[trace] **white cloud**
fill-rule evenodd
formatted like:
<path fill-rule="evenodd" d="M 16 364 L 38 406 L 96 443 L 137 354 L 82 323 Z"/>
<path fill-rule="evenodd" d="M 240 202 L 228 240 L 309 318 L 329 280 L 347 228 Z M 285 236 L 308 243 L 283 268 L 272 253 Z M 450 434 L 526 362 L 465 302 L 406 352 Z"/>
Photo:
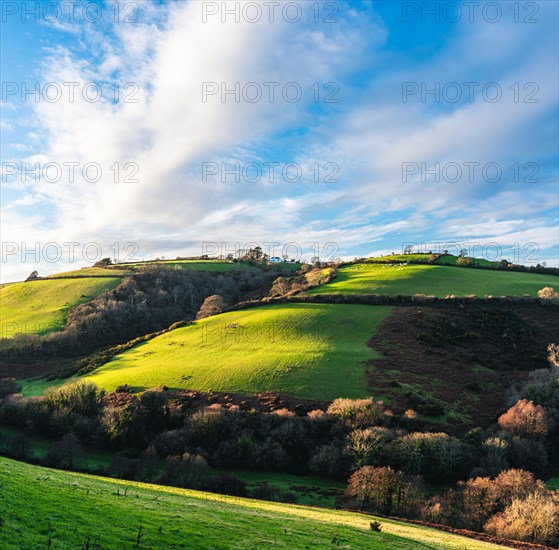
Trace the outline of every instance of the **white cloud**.
<path fill-rule="evenodd" d="M 555 105 L 557 89 L 548 66 L 552 32 L 502 25 L 491 35 L 487 26 L 460 29 L 437 59 L 417 64 L 413 69 L 381 66 L 382 59 L 374 54 L 383 48 L 390 29 L 372 13 L 340 12 L 338 25 L 290 24 L 285 22 L 221 24 L 218 17 L 202 23 L 201 2 L 176 2 L 164 7 L 145 1 L 140 24 L 99 28 L 92 25 L 68 28 L 84 46 L 83 51 L 61 46 L 50 49 L 42 67 L 44 81 L 81 83 L 118 81 L 124 98 L 123 84 L 136 83 L 138 103 L 112 103 L 110 94 L 94 104 L 83 101 L 36 104 L 29 141 L 46 143 L 44 150 L 31 161 L 66 163 L 99 163 L 104 177 L 92 184 L 78 174 L 77 180 L 18 187 L 23 194 L 4 206 L 2 228 L 5 240 L 102 242 L 105 251 L 112 242 L 138 241 L 142 257 L 158 254 L 199 253 L 203 241 L 255 241 L 337 242 L 344 251 L 383 240 L 381 246 L 432 229 L 436 219 L 440 234 L 536 239 L 553 247 L 548 220 L 537 221 L 520 234 L 517 225 L 529 215 L 537 216 L 551 199 L 548 181 L 529 193 L 507 181 L 490 191 L 478 182 L 470 186 L 423 184 L 417 176 L 402 183 L 402 162 L 499 161 L 504 165 L 523 154 L 531 157 L 548 151 L 532 133 Z M 508 82 L 533 80 L 540 83 L 539 104 L 516 104 L 509 99 L 496 104 L 482 102 L 450 109 L 400 101 L 401 83 L 406 80 L 467 79 L 473 74 Z M 201 163 L 236 159 L 301 163 L 304 167 L 325 160 L 340 164 L 340 183 L 335 185 L 240 184 L 201 182 Z M 202 82 L 236 84 L 297 81 L 308 95 L 302 102 L 221 102 L 216 94 L 201 102 Z M 323 114 L 313 104 L 309 85 L 331 81 L 341 83 L 341 103 Z M 362 93 L 350 84 L 353 71 L 379 63 L 374 80 Z M 279 136 L 293 128 L 304 128 L 306 134 L 290 141 L 290 150 L 282 150 Z M 124 183 L 126 162 L 138 164 L 138 183 Z M 114 182 L 116 162 L 121 180 Z M 500 67 L 496 77 L 490 67 Z"/>

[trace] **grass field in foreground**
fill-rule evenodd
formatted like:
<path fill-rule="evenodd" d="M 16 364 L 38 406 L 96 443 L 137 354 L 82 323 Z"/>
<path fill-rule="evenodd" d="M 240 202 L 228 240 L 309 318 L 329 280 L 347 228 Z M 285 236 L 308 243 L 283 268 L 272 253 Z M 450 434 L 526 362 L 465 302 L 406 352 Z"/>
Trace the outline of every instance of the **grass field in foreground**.
<path fill-rule="evenodd" d="M 16 333 L 35 334 L 41 334 L 64 329 L 68 310 L 77 305 L 91 300 L 106 291 L 114 289 L 122 279 L 116 278 L 92 278 L 45 280 L 12 284 L 0 289 L 0 335 L 4 338 L 12 338 Z"/>
<path fill-rule="evenodd" d="M 320 549 L 332 547 L 402 550 L 414 550 L 419 548 L 488 550 L 502 547 L 432 529 L 381 518 L 382 533 L 369 530 L 369 523 L 377 518 L 351 513 L 230 497 L 188 490 L 123 481 L 48 469 L 0 458 L 0 508 L 3 521 L 0 531 L 0 548 L 7 550 L 30 548 L 83 549 L 89 539 L 89 548 L 218 549 L 252 548 Z"/>
<path fill-rule="evenodd" d="M 84 378 L 110 391 L 125 383 L 135 388 L 142 389 L 165 385 L 170 388 L 225 391 L 244 393 L 272 391 L 298 397 L 329 400 L 339 397 L 363 397 L 368 395 L 364 370 L 360 362 L 379 356 L 365 345 L 381 320 L 389 313 L 391 308 L 354 305 L 308 304 L 289 304 L 255 308 L 221 314 L 169 332 L 139 345 L 117 356 Z M 40 393 L 46 388 L 47 382 L 30 382 L 25 389 L 28 394 Z"/>
<path fill-rule="evenodd" d="M 559 277 L 539 274 L 427 265 L 371 264 L 357 264 L 340 267 L 338 274 L 329 284 L 309 290 L 310 294 L 336 293 L 345 294 L 386 294 L 394 296 L 400 294 L 423 294 L 441 297 L 452 294 L 460 296 L 475 294 L 479 296 L 492 295 L 496 296 L 529 294 L 535 296 L 542 287 L 551 286 L 559 290 Z"/>

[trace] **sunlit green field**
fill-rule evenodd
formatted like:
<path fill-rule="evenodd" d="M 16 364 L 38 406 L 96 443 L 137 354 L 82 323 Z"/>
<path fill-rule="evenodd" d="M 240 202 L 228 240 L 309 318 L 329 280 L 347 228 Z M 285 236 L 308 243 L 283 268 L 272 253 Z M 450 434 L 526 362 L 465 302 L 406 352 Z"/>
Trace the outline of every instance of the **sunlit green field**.
<path fill-rule="evenodd" d="M 401 262 L 404 263 L 429 263 L 429 262 L 433 254 L 423 253 L 413 253 L 411 254 L 396 254 L 378 257 L 369 258 L 367 261 L 372 261 L 376 263 Z M 443 254 L 433 263 L 438 264 L 444 264 L 442 263 L 457 265 L 459 257 L 452 254 Z M 488 267 L 498 267 L 500 262 L 491 261 L 481 258 L 472 258 L 477 265 Z"/>
<path fill-rule="evenodd" d="M 251 270 L 257 268 L 249 263 L 241 262 L 235 262 L 228 260 L 163 260 L 159 261 L 141 262 L 129 264 L 120 264 L 119 268 L 144 268 L 153 265 L 171 268 L 189 269 L 199 271 L 226 272 L 230 272 Z M 289 271 L 295 271 L 301 267 L 301 264 L 295 262 L 281 263 L 274 264 L 274 268 Z"/>
<path fill-rule="evenodd" d="M 130 268 L 115 267 L 108 268 L 90 267 L 70 271 L 58 273 L 44 277 L 48 279 L 64 277 L 74 277 L 78 278 L 83 277 L 123 277 L 133 272 Z"/>
<path fill-rule="evenodd" d="M 251 500 L 181 489 L 111 479 L 48 469 L 0 458 L 0 507 L 2 522 L 0 529 L 0 548 L 7 550 L 39 548 L 68 549 L 84 548 L 221 549 L 262 549 L 266 548 L 305 549 L 320 549 L 333 547 L 361 549 L 414 550 L 420 548 L 489 550 L 498 546 L 419 526 L 353 513 Z M 382 533 L 369 530 L 370 522 L 377 519 L 381 523 Z"/>
<path fill-rule="evenodd" d="M 485 296 L 520 295 L 529 294 L 535 297 L 538 290 L 546 286 L 559 287 L 559 277 L 551 275 L 487 270 L 428 265 L 370 264 L 356 264 L 342 267 L 338 270 L 338 275 L 329 284 L 309 290 L 310 294 L 332 293 L 351 294 L 386 294 L 394 296 L 401 294 L 423 294 L 441 297 L 448 295 L 470 295 Z"/>
<path fill-rule="evenodd" d="M 121 278 L 85 278 L 73 279 L 41 280 L 25 283 L 18 283 L 9 285 L 0 289 L 0 330 L 2 338 L 12 338 L 16 333 L 33 334 L 42 334 L 63 329 L 66 322 L 66 317 L 68 310 L 77 305 L 91 300 L 104 292 L 116 288 L 120 282 Z"/>
<path fill-rule="evenodd" d="M 255 308 L 221 314 L 172 331 L 141 344 L 119 355 L 86 377 L 90 381 L 110 391 L 126 383 L 135 388 L 142 389 L 165 385 L 170 388 L 225 391 L 244 393 L 271 391 L 293 396 L 328 400 L 340 397 L 362 397 L 368 395 L 364 370 L 361 362 L 378 356 L 366 344 L 381 320 L 389 313 L 391 308 L 354 305 L 311 304 L 290 304 Z M 47 383 L 39 381 L 27 384 L 25 389 L 28 394 L 42 393 Z"/>
<path fill-rule="evenodd" d="M 368 258 L 368 260 L 376 262 L 428 262 L 431 255 L 423 253 L 415 253 L 411 254 L 395 254 L 383 256 L 375 257 Z"/>
<path fill-rule="evenodd" d="M 455 255 L 450 254 L 446 254 L 441 256 L 435 263 L 444 263 L 456 265 L 460 265 L 458 263 L 459 257 Z M 490 261 L 482 258 L 472 258 L 476 264 L 485 267 L 499 267 L 499 262 L 494 261 Z"/>
<path fill-rule="evenodd" d="M 250 269 L 252 267 L 248 264 L 240 263 L 235 263 L 231 261 L 223 260 L 163 260 L 161 261 L 140 262 L 133 264 L 126 264 L 127 267 L 132 267 L 139 268 L 157 265 L 163 267 L 189 269 L 201 271 L 225 272 Z"/>

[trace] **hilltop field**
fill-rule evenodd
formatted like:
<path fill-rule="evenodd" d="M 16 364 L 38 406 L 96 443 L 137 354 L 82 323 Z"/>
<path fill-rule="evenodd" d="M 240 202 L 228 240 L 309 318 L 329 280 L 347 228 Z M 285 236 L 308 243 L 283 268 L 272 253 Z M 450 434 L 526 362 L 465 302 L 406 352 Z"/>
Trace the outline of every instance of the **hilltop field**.
<path fill-rule="evenodd" d="M 253 548 L 319 549 L 329 547 L 414 550 L 419 548 L 449 550 L 492 550 L 503 546 L 401 522 L 359 514 L 231 497 L 195 491 L 98 477 L 43 468 L 0 458 L 0 506 L 2 521 L 0 528 L 0 547 L 7 550 L 26 548 L 56 548 L 60 549 L 141 547 L 157 549 L 170 548 L 228 549 Z M 378 518 L 383 532 L 372 532 L 368 524 Z"/>
<path fill-rule="evenodd" d="M 44 334 L 49 332 L 62 330 L 65 326 L 67 313 L 72 307 L 89 301 L 103 293 L 116 288 L 121 281 L 120 277 L 100 278 L 89 277 L 76 279 L 39 280 L 25 283 L 16 283 L 0 288 L 1 338 L 13 338 L 17 333 L 28 334 Z"/>
<path fill-rule="evenodd" d="M 375 264 L 359 263 L 339 267 L 337 276 L 331 283 L 310 290 L 308 294 L 386 294 L 392 296 L 400 295 L 421 294 L 443 297 L 450 295 L 462 296 L 473 295 L 480 297 L 488 295 L 498 296 L 509 295 L 521 296 L 525 294 L 536 297 L 537 291 L 547 286 L 558 286 L 559 280 L 557 276 L 528 273 L 464 268 L 445 266 L 414 264 Z"/>

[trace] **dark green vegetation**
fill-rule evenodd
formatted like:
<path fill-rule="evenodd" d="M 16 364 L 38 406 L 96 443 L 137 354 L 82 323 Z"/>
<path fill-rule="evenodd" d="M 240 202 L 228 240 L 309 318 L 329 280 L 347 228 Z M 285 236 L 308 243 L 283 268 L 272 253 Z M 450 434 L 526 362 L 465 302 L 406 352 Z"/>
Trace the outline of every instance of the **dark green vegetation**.
<path fill-rule="evenodd" d="M 512 387 L 521 387 L 528 379 L 531 372 L 547 365 L 547 345 L 555 340 L 559 323 L 559 308 L 533 304 L 515 305 L 508 304 L 490 305 L 480 303 L 474 304 L 420 305 L 394 308 L 368 343 L 382 358 L 367 361 L 369 385 L 374 395 L 386 396 L 392 405 L 400 410 L 413 409 L 423 417 L 437 418 L 438 425 L 453 430 L 465 426 L 490 426 L 504 409 L 505 404 L 504 393 Z"/>

